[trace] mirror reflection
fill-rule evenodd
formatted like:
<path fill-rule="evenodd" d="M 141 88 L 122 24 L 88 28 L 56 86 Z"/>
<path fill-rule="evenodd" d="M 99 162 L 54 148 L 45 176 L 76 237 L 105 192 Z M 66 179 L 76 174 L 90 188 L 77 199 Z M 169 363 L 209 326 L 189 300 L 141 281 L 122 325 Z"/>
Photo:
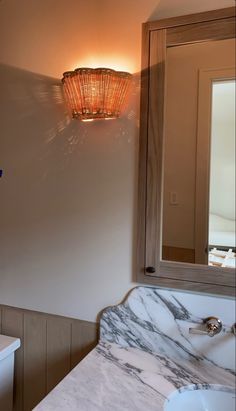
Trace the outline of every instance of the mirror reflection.
<path fill-rule="evenodd" d="M 212 83 L 212 106 L 211 129 L 210 173 L 210 192 L 209 215 L 209 254 L 208 263 L 211 265 L 231 267 L 235 267 L 235 260 L 234 256 L 235 248 L 235 80 L 229 80 L 227 81 L 217 81 Z"/>
<path fill-rule="evenodd" d="M 235 79 L 228 72 L 235 73 L 235 41 L 231 39 L 186 45 L 167 48 L 167 67 L 165 125 L 164 172 L 163 203 L 162 238 L 162 259 L 166 260 L 231 267 L 235 267 Z M 196 190 L 197 180 L 199 172 L 204 176 L 204 169 L 207 191 L 200 193 Z M 204 73 L 213 73 L 217 70 L 219 74 L 218 80 L 207 83 L 201 82 Z M 209 110 L 204 108 L 209 98 L 210 104 Z"/>

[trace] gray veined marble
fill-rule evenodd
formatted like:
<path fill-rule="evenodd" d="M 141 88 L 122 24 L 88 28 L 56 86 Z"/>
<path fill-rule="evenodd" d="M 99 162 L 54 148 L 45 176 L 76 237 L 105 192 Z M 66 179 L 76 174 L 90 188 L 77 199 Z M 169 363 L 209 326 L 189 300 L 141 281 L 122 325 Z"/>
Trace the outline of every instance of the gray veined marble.
<path fill-rule="evenodd" d="M 179 363 L 162 356 L 131 347 L 122 347 L 113 343 L 101 342 L 49 395 L 36 407 L 35 411 L 143 411 L 162 411 L 166 400 L 174 391 L 190 385 L 189 389 L 206 388 L 212 388 L 219 384 L 221 389 L 223 384 L 228 387 L 233 385 L 232 375 L 225 371 L 217 375 L 215 366 L 205 367 L 190 366 L 187 361 Z"/>
<path fill-rule="evenodd" d="M 96 348 L 58 384 L 46 398 L 34 409 L 37 411 L 162 411 L 167 398 L 175 391 L 180 392 L 187 388 L 193 390 L 200 388 L 208 389 L 227 390 L 234 386 L 235 381 L 233 367 L 224 366 L 215 349 L 212 356 L 209 341 L 221 350 L 224 345 L 231 347 L 232 337 L 229 333 L 230 326 L 225 326 L 223 334 L 213 338 L 206 336 L 190 336 L 187 329 L 191 326 L 198 326 L 203 319 L 196 314 L 199 310 L 198 303 L 189 307 L 189 301 L 195 301 L 186 297 L 186 301 L 180 300 L 178 293 L 146 287 L 136 287 L 129 295 L 123 304 L 106 309 L 102 315 L 100 326 L 100 341 Z"/>
<path fill-rule="evenodd" d="M 194 335 L 189 334 L 189 327 L 198 327 L 202 324 L 203 318 L 198 315 L 199 307 L 197 303 L 191 305 L 191 310 L 185 306 L 183 302 L 184 294 L 148 287 L 135 287 L 128 296 L 124 303 L 116 306 L 110 307 L 104 310 L 100 323 L 100 337 L 101 341 L 106 341 L 113 342 L 125 347 L 135 347 L 143 350 L 162 354 L 173 359 L 183 359 L 201 361 L 205 361 L 234 372 L 235 362 L 233 357 L 235 344 L 232 335 L 230 325 L 224 325 L 222 333 L 212 338 L 205 336 Z M 230 355 L 228 361 L 222 362 L 222 355 L 226 357 L 227 350 L 230 350 Z M 214 310 L 217 311 L 217 300 L 216 298 Z M 199 296 L 194 295 L 191 299 L 196 300 Z M 208 311 L 206 316 L 215 314 Z M 200 302 L 205 304 L 210 297 L 205 297 L 206 302 Z"/>

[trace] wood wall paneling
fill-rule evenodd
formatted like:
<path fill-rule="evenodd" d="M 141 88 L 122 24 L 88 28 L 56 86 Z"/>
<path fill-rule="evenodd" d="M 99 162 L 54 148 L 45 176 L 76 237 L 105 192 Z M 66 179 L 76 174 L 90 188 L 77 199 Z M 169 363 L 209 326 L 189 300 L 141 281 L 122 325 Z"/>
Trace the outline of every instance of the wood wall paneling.
<path fill-rule="evenodd" d="M 46 319 L 42 316 L 32 313 L 25 313 L 24 316 L 24 410 L 30 410 L 45 396 L 46 390 L 46 360 L 47 356 L 46 335 Z"/>
<path fill-rule="evenodd" d="M 94 323 L 73 321 L 72 328 L 71 351 L 71 369 L 84 358 L 95 346 L 98 339 L 98 324 Z"/>
<path fill-rule="evenodd" d="M 14 411 L 31 411 L 34 406 L 45 397 L 47 393 L 57 385 L 73 367 L 87 355 L 91 349 L 95 347 L 98 341 L 98 324 L 90 322 L 63 317 L 0 305 L 0 333 L 6 335 L 21 338 L 21 347 L 16 351 L 15 360 L 14 383 Z"/>
<path fill-rule="evenodd" d="M 47 331 L 46 336 L 47 340 L 46 367 L 46 377 L 47 385 L 46 389 L 48 393 L 51 389 L 70 371 L 71 357 L 70 359 L 71 351 L 71 321 L 69 320 L 48 318 L 47 323 Z"/>

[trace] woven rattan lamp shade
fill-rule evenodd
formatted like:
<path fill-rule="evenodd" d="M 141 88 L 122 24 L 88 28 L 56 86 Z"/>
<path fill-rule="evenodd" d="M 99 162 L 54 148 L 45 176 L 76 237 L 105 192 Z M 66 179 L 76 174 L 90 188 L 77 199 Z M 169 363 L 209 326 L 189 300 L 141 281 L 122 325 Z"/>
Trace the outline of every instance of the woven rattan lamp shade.
<path fill-rule="evenodd" d="M 110 119 L 119 117 L 123 106 L 125 102 L 127 94 L 131 81 L 131 74 L 128 73 L 105 68 L 98 68 L 94 69 L 90 68 L 78 68 L 76 70 L 64 73 L 62 81 L 65 94 L 68 105 L 73 117 L 84 121 L 96 119 Z"/>

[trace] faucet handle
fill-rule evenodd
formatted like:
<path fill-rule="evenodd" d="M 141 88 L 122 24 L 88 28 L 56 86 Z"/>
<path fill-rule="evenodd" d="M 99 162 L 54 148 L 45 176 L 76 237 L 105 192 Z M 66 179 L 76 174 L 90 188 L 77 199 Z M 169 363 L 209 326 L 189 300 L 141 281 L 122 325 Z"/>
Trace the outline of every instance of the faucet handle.
<path fill-rule="evenodd" d="M 211 316 L 211 317 L 206 318 L 204 321 L 209 336 L 212 337 L 217 334 L 219 334 L 222 330 L 222 322 L 219 318 Z"/>
<path fill-rule="evenodd" d="M 189 333 L 194 334 L 208 335 L 208 336 L 212 337 L 221 332 L 222 328 L 222 322 L 219 318 L 211 316 L 212 317 L 207 317 L 207 318 L 203 320 L 204 329 L 199 329 L 191 328 L 189 329 Z"/>
<path fill-rule="evenodd" d="M 194 328 L 189 328 L 189 333 L 191 334 L 204 335 L 208 335 L 208 332 L 202 329 Z"/>

